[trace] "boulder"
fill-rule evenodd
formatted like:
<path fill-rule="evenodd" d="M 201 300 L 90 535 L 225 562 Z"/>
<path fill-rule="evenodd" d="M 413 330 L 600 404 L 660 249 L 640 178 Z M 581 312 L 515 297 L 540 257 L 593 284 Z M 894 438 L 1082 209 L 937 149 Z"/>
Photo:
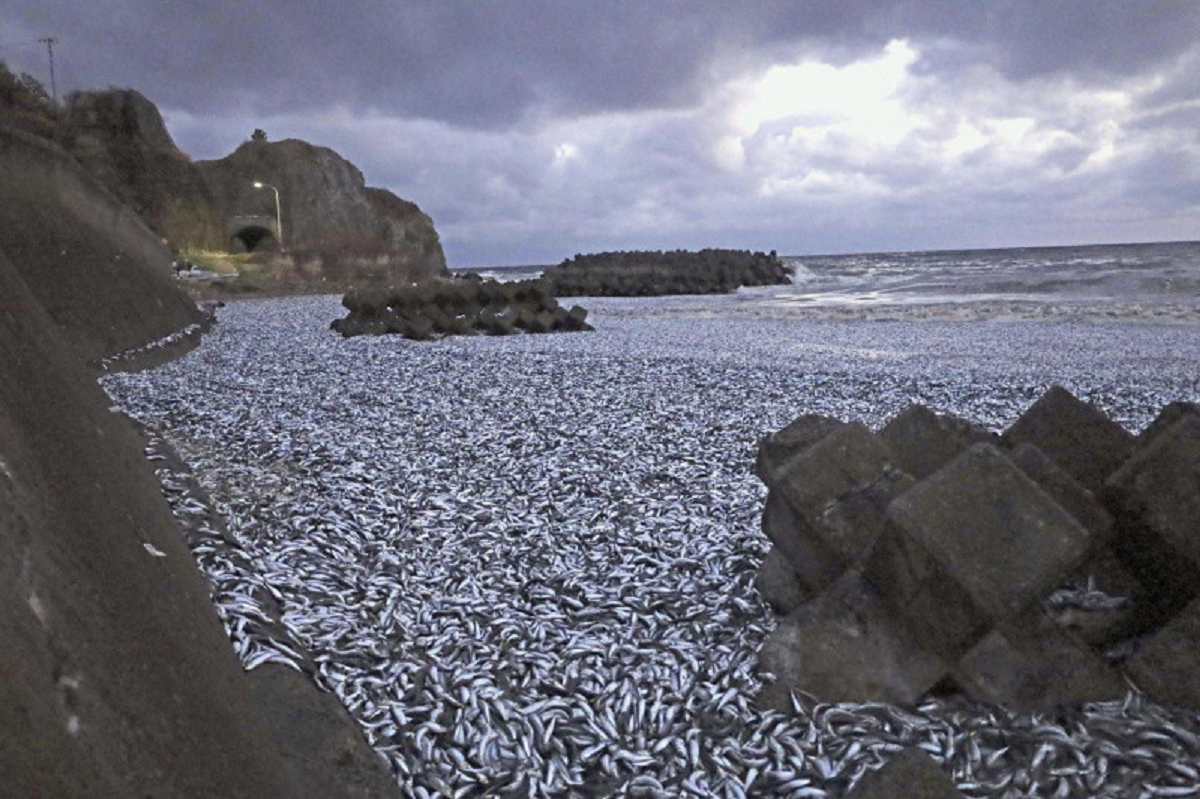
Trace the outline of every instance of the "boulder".
<path fill-rule="evenodd" d="M 888 508 L 884 529 L 864 565 L 864 575 L 903 619 L 926 649 L 949 659 L 957 659 L 995 625 L 1012 618 L 1060 584 L 1090 553 L 1093 536 L 995 448 L 987 444 L 976 444 L 940 470 L 894 500 Z"/>
<path fill-rule="evenodd" d="M 928 477 L 974 443 L 998 443 L 998 437 L 983 427 L 950 415 L 938 414 L 921 405 L 911 405 L 882 428 L 878 436 L 888 445 L 898 466 L 917 480 Z"/>
<path fill-rule="evenodd" d="M 1022 443 L 1033 443 L 1085 488 L 1097 494 L 1101 491 L 1105 479 L 1123 463 L 1133 449 L 1135 440 L 1132 434 L 1110 419 L 1098 408 L 1077 398 L 1061 386 L 1053 386 L 1002 435 L 1005 443 L 1014 447 Z"/>
<path fill-rule="evenodd" d="M 852 790 L 845 794 L 845 799 L 940 799 L 965 799 L 947 772 L 926 753 L 918 748 L 911 747 L 895 754 L 879 770 L 866 772 Z"/>
<path fill-rule="evenodd" d="M 919 647 L 906 630 L 889 616 L 879 595 L 853 570 L 844 573 L 828 591 L 803 605 L 789 615 L 765 641 L 759 656 L 759 668 L 776 676 L 775 682 L 758 698 L 762 708 L 792 713 L 791 690 L 803 691 L 824 702 L 849 701 L 878 701 L 900 704 L 913 703 L 948 671 L 943 661 Z"/>

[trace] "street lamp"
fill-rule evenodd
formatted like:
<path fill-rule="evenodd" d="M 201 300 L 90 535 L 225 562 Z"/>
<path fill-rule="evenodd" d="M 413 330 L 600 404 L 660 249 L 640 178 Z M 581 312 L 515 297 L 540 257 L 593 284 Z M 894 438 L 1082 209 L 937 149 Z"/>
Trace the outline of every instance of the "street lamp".
<path fill-rule="evenodd" d="M 280 198 L 278 189 L 272 185 L 263 183 L 259 181 L 254 181 L 253 185 L 255 189 L 269 188 L 274 191 L 275 197 L 277 224 L 277 230 L 279 241 L 280 249 L 284 250 L 284 239 L 282 227 L 280 204 Z"/>

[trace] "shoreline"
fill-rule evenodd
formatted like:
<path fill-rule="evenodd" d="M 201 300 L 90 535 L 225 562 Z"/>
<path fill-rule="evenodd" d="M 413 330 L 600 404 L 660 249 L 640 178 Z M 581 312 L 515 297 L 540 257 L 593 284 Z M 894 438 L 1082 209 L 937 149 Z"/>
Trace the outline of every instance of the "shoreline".
<path fill-rule="evenodd" d="M 762 289 L 750 293 L 743 289 L 717 305 L 707 298 L 707 302 L 697 302 L 698 297 L 674 296 L 654 299 L 653 307 L 642 298 L 624 298 L 624 304 L 613 303 L 611 298 L 586 298 L 591 304 L 589 309 L 600 316 L 715 317 L 745 320 L 879 322 L 1077 322 L 1098 323 L 1111 322 L 1181 326 L 1200 326 L 1200 305 L 1156 303 L 1107 303 L 1069 300 L 1035 301 L 1006 300 L 913 302 L 909 303 L 830 303 L 817 300 L 810 304 L 798 299 L 767 297 Z"/>

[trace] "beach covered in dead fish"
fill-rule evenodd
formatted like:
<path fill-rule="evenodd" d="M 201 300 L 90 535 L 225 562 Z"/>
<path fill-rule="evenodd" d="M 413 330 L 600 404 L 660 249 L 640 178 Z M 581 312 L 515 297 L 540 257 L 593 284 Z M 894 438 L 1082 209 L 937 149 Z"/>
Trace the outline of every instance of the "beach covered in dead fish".
<path fill-rule="evenodd" d="M 1135 431 L 1168 401 L 1200 399 L 1200 339 L 1193 325 L 1095 319 L 882 321 L 814 320 L 728 312 L 746 304 L 743 291 L 734 297 L 588 301 L 595 333 L 410 342 L 393 336 L 344 340 L 326 328 L 340 312 L 336 296 L 231 302 L 198 351 L 155 371 L 104 377 L 115 405 L 151 426 L 183 455 L 208 491 L 228 532 L 194 525 L 193 551 L 212 585 L 217 608 L 246 667 L 289 662 L 338 695 L 411 795 L 837 796 L 904 746 L 919 746 L 944 765 L 967 796 L 1176 796 L 1200 782 L 1200 718 L 1132 695 L 1123 702 L 1091 705 L 1045 718 L 933 698 L 913 709 L 876 705 L 826 705 L 794 718 L 755 711 L 757 650 L 776 622 L 752 582 L 769 544 L 759 527 L 765 490 L 752 473 L 755 441 L 803 413 L 823 413 L 876 426 L 915 401 L 1000 430 L 1056 382 Z M 160 467 L 159 477 L 181 520 L 204 512 L 176 490 L 181 476 Z"/>

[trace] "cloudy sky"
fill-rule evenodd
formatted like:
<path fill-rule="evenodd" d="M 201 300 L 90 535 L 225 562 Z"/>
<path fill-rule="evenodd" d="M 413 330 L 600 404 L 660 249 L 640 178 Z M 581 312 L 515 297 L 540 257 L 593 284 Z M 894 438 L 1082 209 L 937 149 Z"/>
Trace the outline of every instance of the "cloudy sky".
<path fill-rule="evenodd" d="M 716 246 L 777 250 L 784 254 L 1190 239 L 1200 239 L 1200 0 L 1177 0 L 710 1 L 410 0 L 225 2 L 186 0 L 6 0 L 0 11 L 0 59 L 49 83 L 45 51 L 35 39 L 54 35 L 60 92 L 111 85 L 135 87 L 158 104 L 177 143 L 196 159 L 225 156 L 259 126 L 274 139 L 296 137 L 333 147 L 361 168 L 369 181 L 413 200 L 433 217 L 452 265 L 549 263 L 581 251 Z"/>

